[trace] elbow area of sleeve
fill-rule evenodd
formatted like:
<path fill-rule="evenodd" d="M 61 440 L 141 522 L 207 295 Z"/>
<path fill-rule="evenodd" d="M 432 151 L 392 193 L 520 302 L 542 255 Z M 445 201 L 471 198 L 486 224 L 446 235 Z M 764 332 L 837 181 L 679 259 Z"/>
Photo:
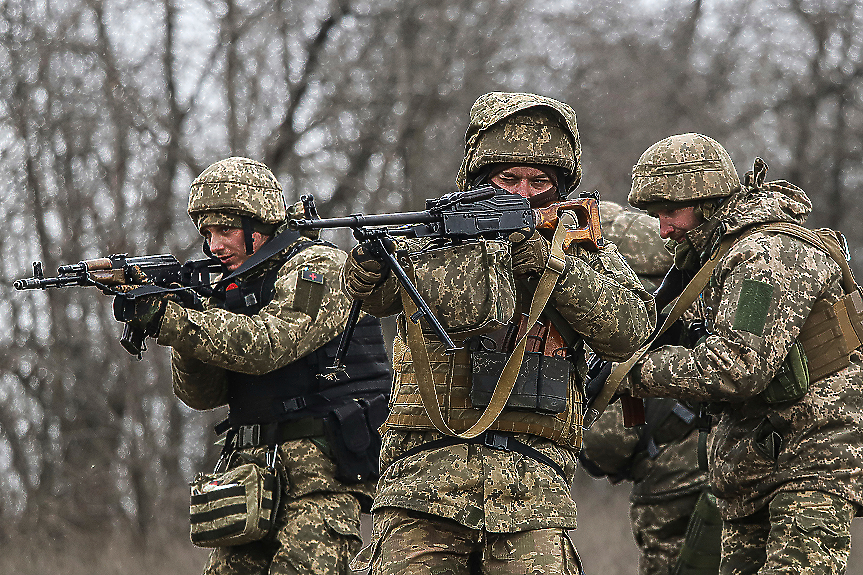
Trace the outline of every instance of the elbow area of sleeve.
<path fill-rule="evenodd" d="M 584 335 L 593 349 L 608 359 L 619 359 L 629 355 L 650 335 L 654 321 L 649 306 L 632 290 L 593 270 L 578 258 L 568 257 L 567 275 L 559 282 L 553 294 L 557 309 L 566 317 L 576 331 Z"/>

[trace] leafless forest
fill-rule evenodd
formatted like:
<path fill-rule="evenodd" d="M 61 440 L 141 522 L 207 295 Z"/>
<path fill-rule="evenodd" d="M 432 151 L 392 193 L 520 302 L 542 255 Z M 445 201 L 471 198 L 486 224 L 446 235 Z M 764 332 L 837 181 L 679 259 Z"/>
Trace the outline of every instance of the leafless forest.
<path fill-rule="evenodd" d="M 787 178 L 806 189 L 816 206 L 810 224 L 845 230 L 857 268 L 863 255 L 860 197 L 863 166 L 863 5 L 851 0 L 0 0 L 0 271 L 0 543 L 0 573 L 197 573 L 205 555 L 187 542 L 188 480 L 214 462 L 211 427 L 221 414 L 191 412 L 172 397 L 167 351 L 154 345 L 138 363 L 119 346 L 109 300 L 91 288 L 16 293 L 10 282 L 29 274 L 36 259 L 52 273 L 59 264 L 112 253 L 173 253 L 180 261 L 200 255 L 200 241 L 185 213 L 188 185 L 210 162 L 235 154 L 264 160 L 279 176 L 289 201 L 313 192 L 324 216 L 412 209 L 453 189 L 470 105 L 477 96 L 490 90 L 533 91 L 564 100 L 576 109 L 583 146 L 584 188 L 625 203 L 632 164 L 649 144 L 674 133 L 696 131 L 713 136 L 728 147 L 742 175 L 758 154 L 770 165 L 769 179 Z M 635 573 L 635 548 L 628 531 L 626 488 L 584 478 L 575 486 L 582 510 L 577 538 L 588 572 Z M 857 521 L 850 573 L 863 573 L 863 529 Z M 347 248 L 349 237 L 332 237 Z"/>

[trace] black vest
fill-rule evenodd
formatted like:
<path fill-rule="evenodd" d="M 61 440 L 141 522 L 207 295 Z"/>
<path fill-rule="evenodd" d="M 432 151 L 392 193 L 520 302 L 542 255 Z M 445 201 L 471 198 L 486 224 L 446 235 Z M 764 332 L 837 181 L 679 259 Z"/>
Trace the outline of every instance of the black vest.
<path fill-rule="evenodd" d="M 356 326 L 345 358 L 342 363 L 346 369 L 336 380 L 319 377 L 332 365 L 338 349 L 339 336 L 296 361 L 262 375 L 252 375 L 228 370 L 228 391 L 229 421 L 231 426 L 276 422 L 307 417 L 322 417 L 337 407 L 352 399 L 389 393 L 391 382 L 390 362 L 386 350 L 379 320 L 367 315 Z M 275 265 L 263 274 L 245 281 L 236 280 L 227 286 L 220 286 L 220 292 L 216 297 L 227 311 L 253 316 L 274 298 L 276 278 L 281 265 Z M 292 252 L 274 257 L 284 263 L 300 250 L 290 250 Z"/>

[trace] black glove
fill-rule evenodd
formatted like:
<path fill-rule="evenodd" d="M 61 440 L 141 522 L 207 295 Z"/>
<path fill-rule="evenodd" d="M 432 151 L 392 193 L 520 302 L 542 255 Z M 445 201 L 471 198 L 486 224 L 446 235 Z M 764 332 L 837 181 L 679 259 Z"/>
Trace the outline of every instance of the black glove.
<path fill-rule="evenodd" d="M 687 326 L 679 319 L 671 324 L 667 330 L 653 342 L 649 349 L 654 350 L 662 346 L 667 345 L 682 346 L 691 349 L 709 334 L 703 321 L 695 321 Z M 656 331 L 658 331 L 664 321 L 666 314 L 661 314 L 658 318 Z"/>
<path fill-rule="evenodd" d="M 349 254 L 344 269 L 344 275 L 345 285 L 351 296 L 360 299 L 369 296 L 374 289 L 385 281 L 390 271 L 390 267 L 383 254 L 379 254 L 380 244 L 376 241 L 368 241 L 355 246 Z M 390 238 L 381 238 L 383 243 L 388 252 L 392 253 L 396 250 L 394 244 Z"/>
<path fill-rule="evenodd" d="M 602 360 L 597 357 L 591 364 L 586 375 L 584 389 L 585 387 L 586 405 L 588 408 L 593 404 L 605 385 L 606 381 L 610 375 L 613 367 L 613 361 Z M 610 403 L 617 399 L 616 394 Z"/>

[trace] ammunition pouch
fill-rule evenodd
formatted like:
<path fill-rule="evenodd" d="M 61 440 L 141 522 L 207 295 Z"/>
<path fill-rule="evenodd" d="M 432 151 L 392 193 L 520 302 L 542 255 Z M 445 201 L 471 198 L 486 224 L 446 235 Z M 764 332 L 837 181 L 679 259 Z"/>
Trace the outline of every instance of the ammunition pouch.
<path fill-rule="evenodd" d="M 810 379 L 807 358 L 802 345 L 799 341 L 795 341 L 785 359 L 770 382 L 765 390 L 761 392 L 760 397 L 767 403 L 776 403 L 799 400 L 809 390 Z"/>
<path fill-rule="evenodd" d="M 379 474 L 379 458 L 381 439 L 377 428 L 386 420 L 388 413 L 388 399 L 386 395 L 380 394 L 371 398 L 353 400 L 333 410 L 325 419 L 326 438 L 337 466 L 336 478 L 346 483 L 355 483 L 377 478 Z"/>
<path fill-rule="evenodd" d="M 415 277 L 414 282 L 418 292 L 440 322 L 446 332 L 456 338 L 495 331 L 510 322 L 515 312 L 515 288 L 508 241 L 478 239 L 455 244 L 429 248 L 401 256 L 407 259 Z M 423 332 L 434 333 L 424 320 Z M 459 262 L 455 268 L 452 262 Z"/>
<path fill-rule="evenodd" d="M 506 403 L 506 408 L 526 410 L 539 413 L 556 414 L 566 411 L 568 391 L 572 364 L 565 356 L 546 356 L 540 353 L 528 352 L 524 356 L 513 390 Z M 471 381 L 470 400 L 473 408 L 485 408 L 488 404 L 508 358 L 507 353 L 479 350 L 471 353 Z"/>

